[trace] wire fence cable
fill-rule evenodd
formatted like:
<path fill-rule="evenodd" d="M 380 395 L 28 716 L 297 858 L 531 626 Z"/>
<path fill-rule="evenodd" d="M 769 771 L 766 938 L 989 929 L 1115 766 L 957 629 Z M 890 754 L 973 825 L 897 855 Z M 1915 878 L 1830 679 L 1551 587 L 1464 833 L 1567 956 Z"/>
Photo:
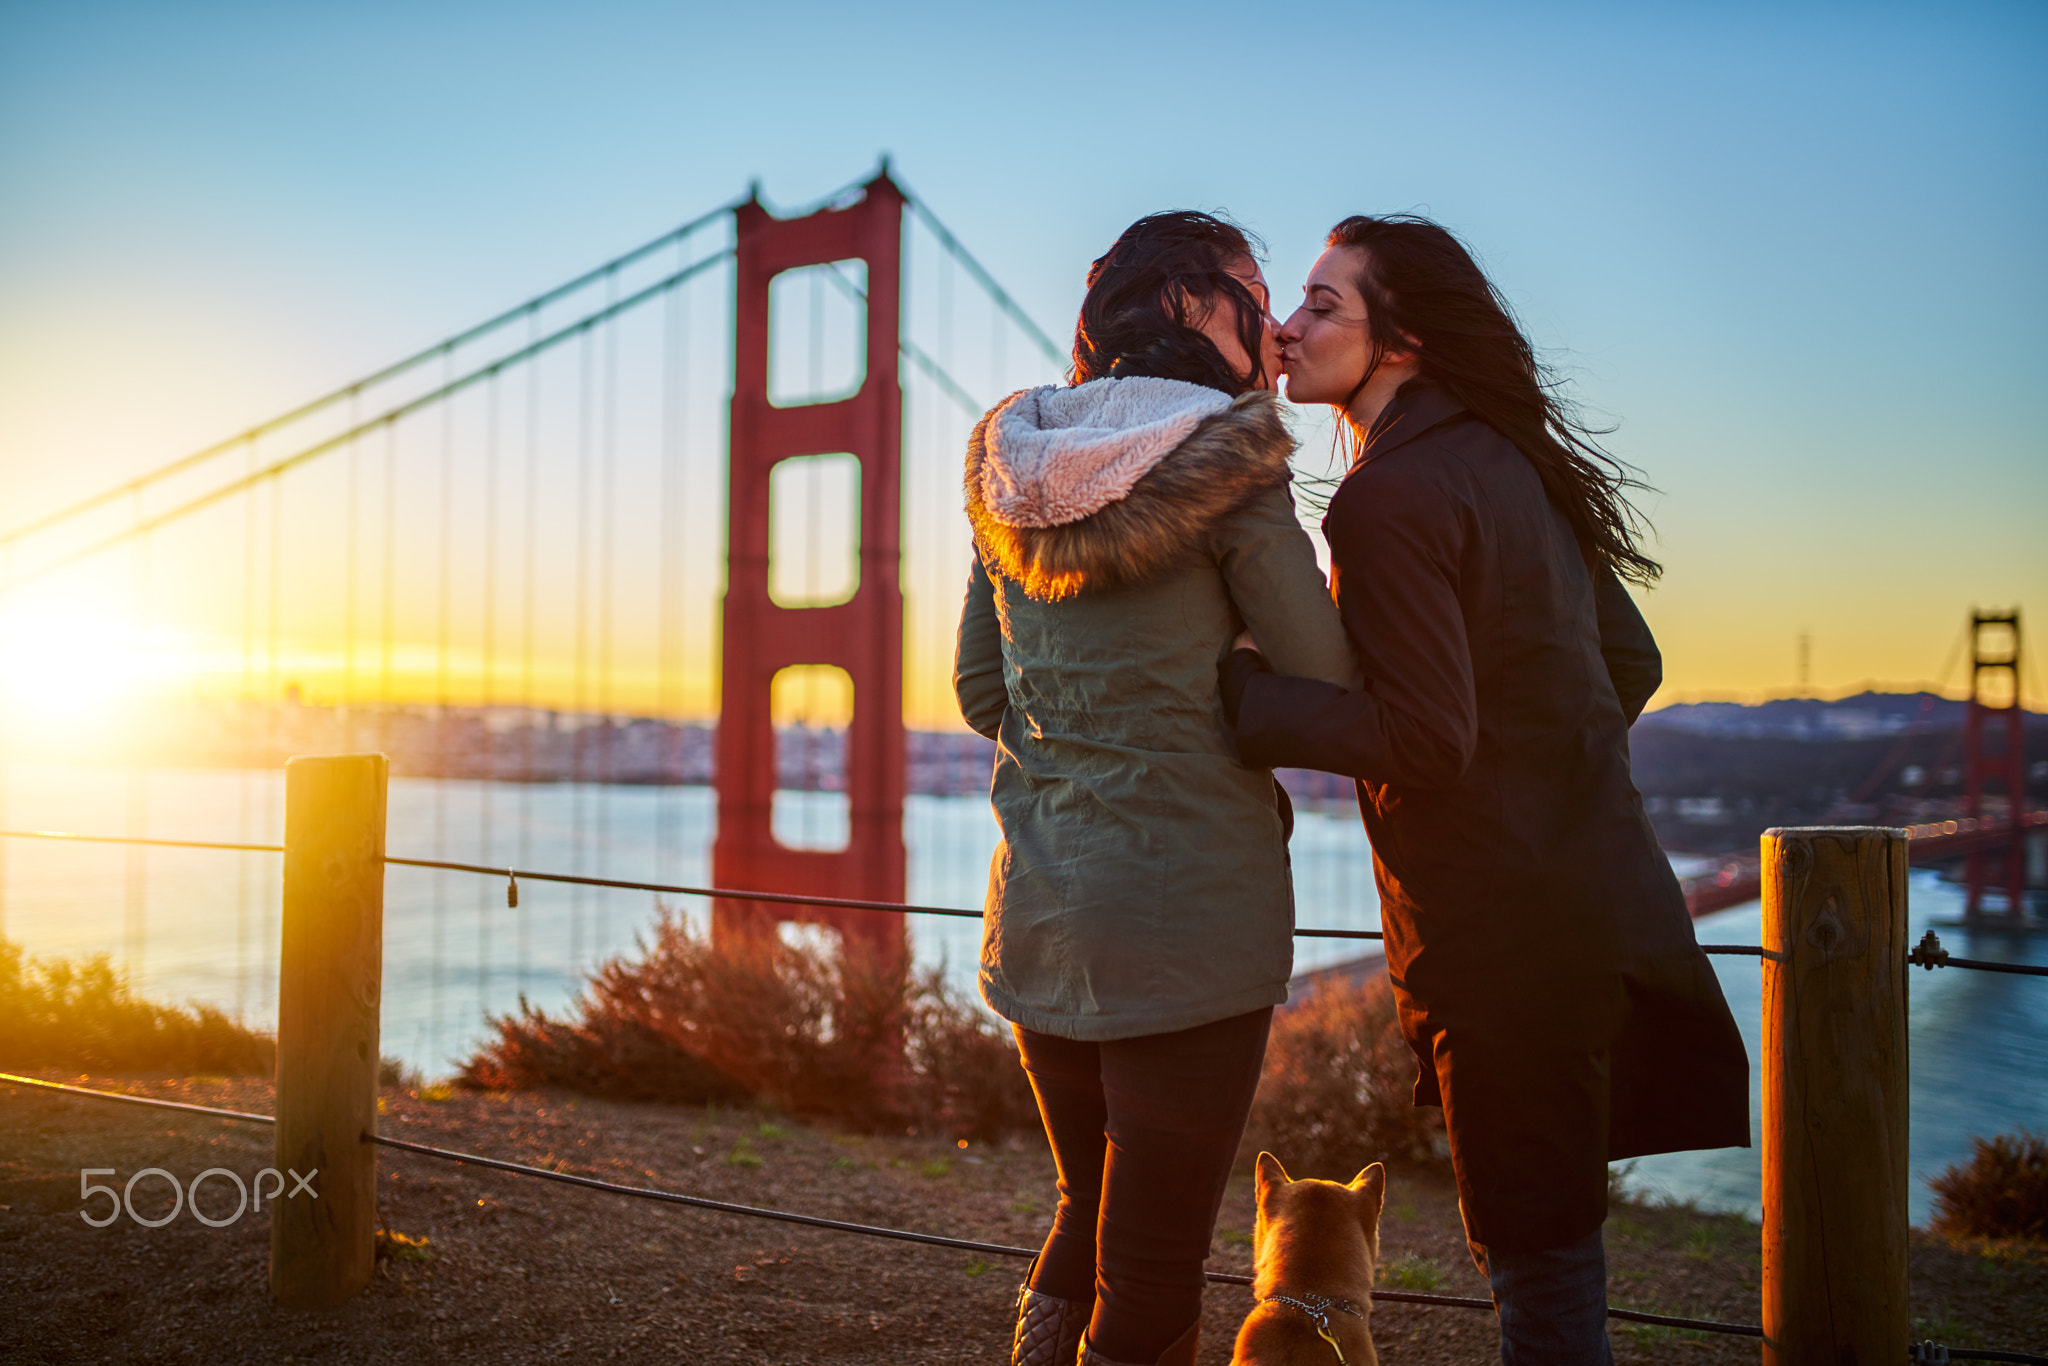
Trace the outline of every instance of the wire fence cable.
<path fill-rule="evenodd" d="M 634 1186 L 373 1134 L 364 1134 L 365 1141 L 427 1157 L 616 1194 L 743 1217 L 756 1218 L 863 1236 L 1021 1259 L 1035 1258 L 1037 1249 L 859 1223 L 740 1204 L 652 1188 Z M 162 1108 L 244 1122 L 275 1124 L 275 1117 L 85 1088 L 0 1072 L 0 1082 L 88 1098 Z M 1761 1327 L 1679 1317 L 1611 1307 L 1607 1313 L 1611 1319 L 1724 1335 L 1761 1337 Z M 1377 1289 L 1371 1293 L 1376 1301 L 1492 1311 L 1490 1299 Z M 1250 1287 L 1252 1277 L 1226 1272 L 1205 1272 L 1209 1283 Z"/>
<path fill-rule="evenodd" d="M 385 864 L 508 879 L 508 894 L 519 880 L 763 903 L 865 910 L 884 913 L 932 915 L 981 920 L 985 913 L 973 909 L 595 877 L 453 861 L 385 856 Z M 0 831 L 0 837 L 230 851 L 283 853 L 280 845 L 136 838 L 51 831 Z M 1956 958 L 1943 949 L 1931 930 L 1908 956 L 1908 964 L 1930 970 L 1941 967 L 2048 977 L 2048 966 Z M 1297 926 L 1293 937 L 1350 940 L 1384 940 L 1384 931 Z M 1758 957 L 1778 961 L 1778 955 L 1761 945 L 1700 945 L 1703 954 Z M 517 905 L 515 895 L 508 895 L 508 904 Z"/>

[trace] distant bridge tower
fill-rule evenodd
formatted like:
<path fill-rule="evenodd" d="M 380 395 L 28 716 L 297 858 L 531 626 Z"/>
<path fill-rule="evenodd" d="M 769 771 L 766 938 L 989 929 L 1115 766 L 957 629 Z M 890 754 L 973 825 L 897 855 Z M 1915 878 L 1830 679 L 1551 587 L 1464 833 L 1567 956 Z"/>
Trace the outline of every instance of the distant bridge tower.
<path fill-rule="evenodd" d="M 1965 921 L 1983 923 L 1983 891 L 2003 883 L 2007 898 L 2007 916 L 2017 923 L 2024 915 L 2025 845 L 2019 821 L 2026 808 L 2024 715 L 2020 698 L 2021 633 L 2018 609 L 2007 612 L 1972 612 L 1972 686 L 1965 731 L 1965 815 L 1973 819 L 1986 819 L 1986 779 L 1995 779 L 2002 789 L 2013 834 L 2003 848 L 1976 850 L 1967 855 Z M 1987 752 L 1985 730 L 1989 720 L 1996 720 L 1997 744 Z"/>
<path fill-rule="evenodd" d="M 754 199 L 736 210 L 736 329 L 730 427 L 728 578 L 722 614 L 722 694 L 717 740 L 718 819 L 712 866 L 717 886 L 897 902 L 905 893 L 905 733 L 902 719 L 903 597 L 899 581 L 901 396 L 898 367 L 904 195 L 883 169 L 854 204 L 778 220 Z M 836 665 L 853 681 L 853 707 L 844 758 L 851 836 L 844 850 L 791 849 L 777 842 L 771 825 L 778 764 L 769 695 L 779 670 L 804 665 Z M 770 471 L 794 457 L 843 453 L 859 461 L 858 582 L 851 599 L 826 607 L 783 607 L 770 600 Z M 862 259 L 866 272 L 865 368 L 859 391 L 840 401 L 776 407 L 769 398 L 771 281 L 785 270 Z M 907 952 L 907 934 L 900 915 L 722 900 L 714 908 L 714 938 L 726 945 L 773 933 L 784 920 L 819 923 L 835 929 L 847 948 L 864 948 L 896 962 Z"/>

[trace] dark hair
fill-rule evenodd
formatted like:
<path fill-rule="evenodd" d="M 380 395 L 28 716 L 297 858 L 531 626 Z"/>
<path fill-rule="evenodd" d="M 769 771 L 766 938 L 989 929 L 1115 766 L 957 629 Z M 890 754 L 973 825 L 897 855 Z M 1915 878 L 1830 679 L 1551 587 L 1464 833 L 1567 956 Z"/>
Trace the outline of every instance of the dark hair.
<path fill-rule="evenodd" d="M 1535 468 L 1551 501 L 1567 518 L 1589 564 L 1607 567 L 1624 579 L 1646 586 L 1662 573 L 1662 566 L 1642 551 L 1637 537 L 1647 524 L 1628 499 L 1627 490 L 1645 488 L 1630 468 L 1605 450 L 1571 404 L 1558 393 L 1560 381 L 1539 362 L 1504 301 L 1462 243 L 1443 227 L 1423 217 L 1404 215 L 1347 217 L 1331 231 L 1326 245 L 1360 247 L 1364 265 L 1357 282 L 1367 307 L 1372 353 L 1368 377 L 1389 351 L 1414 349 L 1423 378 L 1435 384 L 1516 446 Z"/>
<path fill-rule="evenodd" d="M 1108 376 L 1148 376 L 1181 380 L 1239 395 L 1262 381 L 1261 342 L 1266 309 L 1228 267 L 1243 258 L 1257 259 L 1263 249 L 1247 232 L 1219 216 L 1193 211 L 1170 211 L 1147 216 L 1130 225 L 1104 255 L 1092 263 L 1075 335 L 1071 379 L 1076 385 Z M 1234 372 L 1212 341 L 1192 323 L 1211 308 L 1227 304 L 1235 310 L 1236 332 L 1251 362 L 1248 375 Z"/>

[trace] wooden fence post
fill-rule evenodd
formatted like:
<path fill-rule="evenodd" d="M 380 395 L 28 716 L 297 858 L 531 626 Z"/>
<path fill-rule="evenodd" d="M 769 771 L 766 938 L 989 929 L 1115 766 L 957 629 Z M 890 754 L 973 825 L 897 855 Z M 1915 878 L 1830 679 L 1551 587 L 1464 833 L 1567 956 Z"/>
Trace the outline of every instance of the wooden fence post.
<path fill-rule="evenodd" d="M 287 800 L 277 1038 L 275 1165 L 287 1182 L 272 1208 L 271 1287 L 277 1303 L 290 1308 L 328 1308 L 345 1302 L 365 1286 L 373 1271 L 376 1218 L 375 1148 L 361 1139 L 376 1128 L 378 1084 L 387 761 L 381 754 L 290 759 L 286 767 Z"/>
<path fill-rule="evenodd" d="M 1878 1366 L 1904 1359 L 1909 1344 L 1907 1215 L 1909 1097 L 1906 1004 L 1907 839 L 1903 830 L 1869 827 L 1772 829 L 1763 834 L 1763 1321 L 1765 1366 Z"/>

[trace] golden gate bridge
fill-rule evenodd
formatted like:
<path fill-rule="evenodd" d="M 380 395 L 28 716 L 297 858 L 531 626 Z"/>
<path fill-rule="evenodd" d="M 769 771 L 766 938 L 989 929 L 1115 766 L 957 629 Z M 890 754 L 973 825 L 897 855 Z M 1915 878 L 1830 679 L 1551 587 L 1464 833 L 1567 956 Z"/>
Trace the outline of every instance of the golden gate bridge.
<path fill-rule="evenodd" d="M 149 833 L 148 763 L 207 763 L 239 768 L 241 838 L 279 828 L 281 791 L 268 777 L 290 753 L 386 751 L 397 773 L 434 777 L 423 854 L 529 865 L 537 785 L 567 783 L 571 873 L 608 876 L 623 785 L 655 787 L 654 876 L 672 881 L 686 841 L 679 786 L 711 783 L 717 795 L 709 880 L 716 886 L 897 903 L 906 898 L 906 794 L 983 791 L 986 744 L 952 729 L 951 638 L 969 550 L 956 481 L 968 426 L 1003 394 L 1060 377 L 1065 355 L 885 162 L 879 172 L 793 214 L 771 213 L 758 188 L 514 307 L 269 420 L 0 534 L 0 581 L 10 609 L 120 622 L 135 655 L 169 663 L 182 688 L 120 742 L 130 765 L 125 834 Z M 2010 620 L 2011 713 L 1972 692 L 1970 809 L 1956 826 L 1917 831 L 1915 855 L 1970 858 L 1971 915 L 1994 887 L 2019 917 L 2021 836 L 2048 815 L 2024 812 L 2016 613 Z M 902 920 L 830 908 L 718 903 L 714 932 L 753 936 L 799 920 L 886 954 L 907 952 Z M 267 951 L 274 893 L 242 872 L 237 974 Z M 1754 864 L 1739 860 L 1687 886 L 1696 914 L 1756 897 Z M 144 957 L 149 849 L 128 848 L 123 959 Z M 610 942 L 603 896 L 570 892 L 571 967 Z M 432 896 L 435 1018 L 451 898 Z M 1302 898 L 1326 906 L 1365 892 L 1341 870 Z M 448 796 L 456 779 L 479 780 L 460 821 Z M 481 963 L 497 931 L 478 902 Z M 15 728 L 9 749 L 35 753 L 38 737 Z M 1985 749 L 1985 721 L 2006 747 Z"/>
<path fill-rule="evenodd" d="M 1966 638 L 1970 660 L 1970 693 L 1960 733 L 1949 734 L 1932 767 L 1943 768 L 1961 751 L 1962 808 L 1953 816 L 1907 825 L 1910 861 L 1917 866 L 1960 863 L 1965 898 L 1961 924 L 1970 928 L 2027 929 L 2028 847 L 2048 848 L 2048 810 L 2029 808 L 2026 774 L 2026 713 L 2022 705 L 2022 645 L 2020 613 L 2015 609 L 1970 612 Z M 1762 894 L 1761 860 L 1746 856 L 1722 861 L 1716 869 L 1683 880 L 1688 908 L 1695 917 L 1756 900 Z M 1850 797 L 1859 804 L 1905 767 L 1919 735 L 1909 726 Z"/>
<path fill-rule="evenodd" d="M 788 216 L 769 212 L 759 187 L 573 279 L 276 417 L 0 534 L 0 582 L 11 614 L 89 620 L 180 680 L 120 742 L 132 765 L 126 833 L 147 833 L 146 763 L 228 764 L 245 771 L 241 837 L 276 828 L 280 793 L 264 776 L 292 753 L 384 749 L 400 774 L 518 782 L 517 797 L 483 787 L 473 841 L 460 851 L 445 798 L 434 802 L 431 851 L 493 857 L 501 819 L 529 837 L 533 784 L 565 781 L 574 795 L 567 834 L 578 872 L 606 873 L 617 785 L 717 781 L 715 875 L 721 884 L 898 902 L 905 893 L 904 793 L 913 750 L 927 792 L 985 786 L 986 747 L 951 727 L 950 652 L 969 548 L 957 501 L 958 456 L 973 420 L 1004 393 L 1059 377 L 1063 352 L 885 163 L 878 172 Z M 143 957 L 148 850 L 129 851 L 123 959 Z M 793 908 L 789 915 L 904 950 L 902 929 Z M 664 804 L 654 843 L 660 861 L 682 844 L 680 806 Z M 6 741 L 15 755 L 79 744 L 16 727 Z M 719 933 L 764 928 L 755 908 L 718 906 Z M 585 919 L 606 902 L 574 894 L 568 910 L 580 960 Z M 273 895 L 243 879 L 243 901 Z"/>

